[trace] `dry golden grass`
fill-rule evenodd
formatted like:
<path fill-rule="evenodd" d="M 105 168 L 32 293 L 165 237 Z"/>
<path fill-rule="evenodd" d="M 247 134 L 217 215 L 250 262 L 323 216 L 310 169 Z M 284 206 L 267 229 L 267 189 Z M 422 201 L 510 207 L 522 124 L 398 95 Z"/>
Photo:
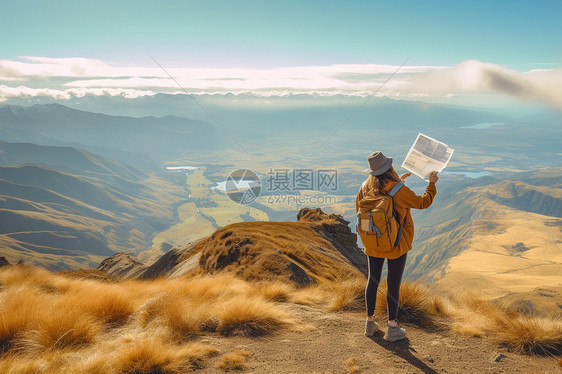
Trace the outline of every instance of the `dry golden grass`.
<path fill-rule="evenodd" d="M 38 321 L 30 323 L 29 328 L 23 331 L 19 334 L 15 348 L 19 351 L 32 354 L 40 353 L 45 351 L 65 349 L 71 349 L 94 343 L 100 330 L 100 326 L 98 322 L 89 316 L 81 314 L 71 310 L 52 310 L 51 312 L 40 316 Z"/>
<path fill-rule="evenodd" d="M 200 335 L 208 333 L 251 336 L 270 334 L 294 322 L 271 300 L 288 297 L 290 290 L 277 285 L 276 289 L 248 283 L 232 275 L 203 276 L 190 279 L 161 279 L 153 281 L 137 281 L 131 280 L 114 283 L 56 275 L 42 270 L 29 267 L 13 267 L 0 270 L 0 347 L 4 353 L 0 358 L 0 368 L 16 367 L 18 372 L 59 372 L 78 373 L 115 372 L 112 368 L 121 368 L 116 372 L 181 372 L 204 364 L 204 360 L 216 351 L 213 347 L 199 344 L 196 340 Z"/>
<path fill-rule="evenodd" d="M 3 352 L 0 356 L 0 372 L 69 373 L 157 372 L 174 373 L 205 366 L 210 356 L 217 354 L 215 348 L 199 343 L 200 337 L 206 334 L 261 336 L 295 325 L 282 303 L 298 303 L 322 308 L 327 311 L 364 309 L 364 280 L 352 278 L 338 282 L 322 281 L 308 287 L 297 287 L 280 282 L 250 283 L 230 274 L 199 276 L 187 279 L 160 279 L 152 281 L 129 280 L 116 283 L 67 277 L 28 267 L 12 267 L 0 270 L 0 345 Z M 562 321 L 522 315 L 507 305 L 486 301 L 472 295 L 452 300 L 434 296 L 421 284 L 404 282 L 401 289 L 401 305 L 407 312 L 402 315 L 409 322 L 419 324 L 447 320 L 454 331 L 479 336 L 484 335 L 516 351 L 526 353 L 560 353 L 562 338 Z M 384 282 L 378 292 L 377 314 L 386 314 Z"/>
<path fill-rule="evenodd" d="M 288 302 L 295 290 L 295 288 L 289 284 L 278 281 L 272 281 L 270 282 L 261 282 L 255 285 L 258 292 L 264 299 L 275 302 Z"/>
<path fill-rule="evenodd" d="M 329 306 L 329 310 L 335 311 L 340 310 L 363 310 L 365 307 L 364 297 L 365 287 L 365 281 L 361 279 L 350 279 L 350 280 L 339 283 L 334 287 L 327 286 L 335 291 L 335 296 L 332 300 L 332 304 Z"/>
<path fill-rule="evenodd" d="M 44 373 L 46 367 L 45 363 L 38 360 L 25 360 L 20 356 L 12 353 L 3 355 L 0 361 L 0 372 L 4 374 L 31 374 Z"/>
<path fill-rule="evenodd" d="M 195 342 L 180 346 L 175 346 L 154 338 L 151 338 L 131 344 L 119 352 L 117 362 L 118 372 L 125 373 L 183 373 L 199 367 L 202 365 L 203 360 L 216 354 L 217 350 L 211 346 Z"/>
<path fill-rule="evenodd" d="M 530 354 L 562 354 L 562 317 L 546 317 L 525 315 L 520 313 L 508 303 L 494 302 L 482 299 L 472 294 L 467 294 L 459 297 L 448 306 L 447 315 L 452 319 L 451 328 L 455 331 L 474 336 L 486 336 L 516 352 Z"/>
<path fill-rule="evenodd" d="M 61 271 L 56 274 L 58 275 L 70 278 L 79 279 L 88 279 L 95 280 L 103 282 L 112 283 L 117 283 L 121 282 L 121 279 L 112 276 L 102 271 L 95 269 L 82 269 L 78 270 Z"/>
<path fill-rule="evenodd" d="M 156 322 L 167 327 L 178 340 L 191 340 L 196 338 L 201 332 L 201 327 L 207 319 L 202 316 L 202 308 L 191 305 L 183 299 L 178 299 L 172 298 L 161 306 L 161 310 L 159 311 L 161 318 Z"/>
<path fill-rule="evenodd" d="M 461 294 L 455 298 L 451 299 L 434 295 L 424 285 L 414 282 L 403 282 L 400 291 L 400 306 L 399 321 L 412 323 L 425 327 L 433 326 L 440 317 L 439 321 L 448 324 L 452 330 L 463 335 L 476 336 L 486 336 L 491 339 L 515 352 L 527 354 L 562 354 L 562 318 L 524 315 L 505 302 L 494 302 L 469 293 Z M 381 281 L 377 295 L 377 303 L 375 312 L 379 316 L 386 317 L 386 283 Z"/>
<path fill-rule="evenodd" d="M 435 296 L 423 285 L 419 283 L 406 281 L 401 283 L 399 300 L 400 308 L 398 319 L 404 322 L 414 323 L 423 326 L 428 326 L 432 324 L 433 317 L 437 315 L 443 315 L 445 312 L 445 305 L 442 299 Z M 387 312 L 387 302 L 386 298 L 387 288 L 387 284 L 384 279 L 379 285 L 377 293 L 377 299 L 375 313 L 380 316 L 386 316 Z"/>
<path fill-rule="evenodd" d="M 357 374 L 361 372 L 361 369 L 359 365 L 357 365 L 357 361 L 353 356 L 346 361 L 346 365 L 347 373 L 350 374 Z"/>
<path fill-rule="evenodd" d="M 364 302 L 365 279 L 357 278 L 353 278 L 339 282 L 323 282 L 304 288 L 295 289 L 291 295 L 288 301 L 292 303 L 321 307 L 329 311 L 339 311 L 343 310 L 350 311 L 357 311 L 365 309 Z"/>
<path fill-rule="evenodd" d="M 221 357 L 221 361 L 217 364 L 217 368 L 223 369 L 224 371 L 243 370 L 246 368 L 246 361 L 249 354 L 246 350 L 238 350 L 237 351 L 225 354 Z"/>
<path fill-rule="evenodd" d="M 218 313 L 218 318 L 220 322 L 216 329 L 223 335 L 260 336 L 269 334 L 291 324 L 291 320 L 285 312 L 280 310 L 274 305 L 260 298 L 254 297 L 239 297 L 223 303 Z"/>
<path fill-rule="evenodd" d="M 69 287 L 69 283 L 64 276 L 57 276 L 41 268 L 24 265 L 17 265 L 15 266 L 8 266 L 2 269 L 0 280 L 0 282 L 4 287 L 9 288 L 13 285 L 23 287 L 36 289 L 42 293 L 53 294 L 65 293 Z"/>
<path fill-rule="evenodd" d="M 550 354 L 558 354 L 562 353 L 562 320 L 559 318 L 541 318 L 525 316 L 519 316 L 513 319 L 504 317 L 501 321 L 497 321 L 500 327 L 495 339 L 502 344 L 507 346 L 515 351 L 523 353 Z"/>
<path fill-rule="evenodd" d="M 92 315 L 95 319 L 111 326 L 116 326 L 125 323 L 134 311 L 134 304 L 130 294 L 122 287 L 118 284 L 109 284 L 92 281 L 82 281 L 73 284 L 69 288 L 65 297 L 61 299 L 60 306 L 62 309 L 71 308 L 78 308 L 82 312 Z M 85 292 L 87 292 L 87 297 L 85 298 Z"/>

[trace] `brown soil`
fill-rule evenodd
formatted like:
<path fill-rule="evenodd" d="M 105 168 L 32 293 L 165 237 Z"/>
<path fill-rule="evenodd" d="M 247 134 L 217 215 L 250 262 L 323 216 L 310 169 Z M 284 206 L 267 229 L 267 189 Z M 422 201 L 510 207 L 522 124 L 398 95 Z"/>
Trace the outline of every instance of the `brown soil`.
<path fill-rule="evenodd" d="M 241 337 L 206 336 L 201 340 L 218 348 L 221 354 L 212 360 L 205 363 L 203 368 L 196 372 L 207 373 L 224 372 L 216 366 L 223 354 L 243 350 L 249 353 L 244 371 L 255 373 L 519 373 L 562 373 L 562 368 L 558 362 L 559 358 L 523 355 L 511 352 L 486 339 L 462 336 L 449 332 L 445 327 L 426 330 L 410 325 L 402 324 L 407 332 L 407 338 L 399 342 L 391 343 L 383 339 L 384 331 L 378 331 L 373 338 L 364 337 L 364 314 L 355 312 L 327 312 L 305 306 L 286 304 L 284 306 L 298 322 L 296 328 L 287 329 L 272 336 L 259 338 Z M 379 321 L 379 325 L 384 327 L 384 321 Z"/>

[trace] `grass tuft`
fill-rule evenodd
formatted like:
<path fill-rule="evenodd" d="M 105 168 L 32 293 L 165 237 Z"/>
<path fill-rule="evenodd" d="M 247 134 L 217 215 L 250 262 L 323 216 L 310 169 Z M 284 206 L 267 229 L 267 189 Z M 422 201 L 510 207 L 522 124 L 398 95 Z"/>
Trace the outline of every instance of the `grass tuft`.
<path fill-rule="evenodd" d="M 176 338 L 183 340 L 190 340 L 196 337 L 204 330 L 203 326 L 207 319 L 203 316 L 203 312 L 202 308 L 188 303 L 185 300 L 172 298 L 169 301 L 162 305 L 160 312 L 163 320 L 163 324 L 167 326 Z"/>
<path fill-rule="evenodd" d="M 361 372 L 361 369 L 359 365 L 357 365 L 357 362 L 355 358 L 353 356 L 346 361 L 347 371 L 348 374 L 357 374 Z"/>
<path fill-rule="evenodd" d="M 254 297 L 238 297 L 224 303 L 219 313 L 219 317 L 220 323 L 216 329 L 223 335 L 260 336 L 269 334 L 291 323 L 287 315 L 271 304 L 260 298 Z"/>
<path fill-rule="evenodd" d="M 329 310 L 334 311 L 344 310 L 355 311 L 365 310 L 365 281 L 361 279 L 352 279 L 330 287 L 335 291 L 335 295 L 331 298 L 332 302 L 328 307 Z"/>
<path fill-rule="evenodd" d="M 244 370 L 246 367 L 246 361 L 249 354 L 247 351 L 243 350 L 236 350 L 238 351 L 225 354 L 221 357 L 221 361 L 217 364 L 217 368 L 219 368 L 225 371 Z"/>
<path fill-rule="evenodd" d="M 16 350 L 28 353 L 35 353 L 49 350 L 74 348 L 94 343 L 100 330 L 100 326 L 93 318 L 72 311 L 62 310 L 57 310 L 40 317 L 39 321 L 32 323 L 29 330 L 23 331 L 18 338 Z"/>
<path fill-rule="evenodd" d="M 217 354 L 216 348 L 200 343 L 192 343 L 181 346 L 175 346 L 161 341 L 154 338 L 149 338 L 143 340 L 134 342 L 118 353 L 118 367 L 120 372 L 125 373 L 181 373 L 201 367 L 204 359 Z"/>
<path fill-rule="evenodd" d="M 258 292 L 264 299 L 275 302 L 287 302 L 291 299 L 291 294 L 294 292 L 295 288 L 286 283 L 284 283 L 277 281 L 273 281 L 271 282 L 262 282 L 255 285 L 256 289 Z"/>
<path fill-rule="evenodd" d="M 130 296 L 127 292 L 118 286 L 105 284 L 96 284 L 92 282 L 88 282 L 87 287 L 88 298 L 84 297 L 84 289 L 73 290 L 72 294 L 64 299 L 67 304 L 77 306 L 103 323 L 113 327 L 124 324 L 133 313 L 135 309 Z"/>
<path fill-rule="evenodd" d="M 13 346 L 16 337 L 20 332 L 25 330 L 32 322 L 37 320 L 42 313 L 42 310 L 47 302 L 47 297 L 36 293 L 34 289 L 21 287 L 13 287 L 6 291 L 2 292 L 0 299 L 0 353 L 7 351 Z"/>
<path fill-rule="evenodd" d="M 510 305 L 505 303 L 485 300 L 469 293 L 457 298 L 454 302 L 450 304 L 448 313 L 453 322 L 451 326 L 453 331 L 467 335 L 480 336 L 486 335 L 498 343 L 518 353 L 548 355 L 553 354 L 557 355 L 562 354 L 562 319 L 558 317 L 550 317 L 530 316 L 522 314 Z"/>
<path fill-rule="evenodd" d="M 548 355 L 553 354 L 558 355 L 562 354 L 562 321 L 558 318 L 545 318 L 525 316 L 522 315 L 515 318 L 502 318 L 501 320 L 495 319 L 499 326 L 495 340 L 516 352 L 530 354 Z"/>
<path fill-rule="evenodd" d="M 399 303 L 400 307 L 398 317 L 398 321 L 411 323 L 426 327 L 433 324 L 433 316 L 444 312 L 445 306 L 441 300 L 432 295 L 426 287 L 419 283 L 413 282 L 402 282 L 400 289 Z M 380 316 L 386 316 L 387 312 L 387 302 L 386 298 L 387 288 L 387 281 L 379 283 L 375 313 Z"/>

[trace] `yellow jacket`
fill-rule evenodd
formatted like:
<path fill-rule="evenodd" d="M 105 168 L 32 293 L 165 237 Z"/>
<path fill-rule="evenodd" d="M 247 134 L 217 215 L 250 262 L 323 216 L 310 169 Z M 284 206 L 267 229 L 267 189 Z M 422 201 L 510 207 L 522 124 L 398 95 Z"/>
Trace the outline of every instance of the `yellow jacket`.
<path fill-rule="evenodd" d="M 394 247 L 393 251 L 384 253 L 384 255 L 371 250 L 366 252 L 368 256 L 377 257 L 382 257 L 394 259 L 399 257 L 411 249 L 414 235 L 414 225 L 410 210 L 411 208 L 420 209 L 426 209 L 431 205 L 436 194 L 436 187 L 434 183 L 430 182 L 426 188 L 425 193 L 421 196 L 416 195 L 413 191 L 404 185 L 393 197 L 394 208 L 401 223 L 404 219 L 403 233 L 398 247 Z M 356 211 L 359 211 L 359 202 L 363 197 L 363 191 L 360 187 L 356 200 Z M 390 182 L 385 188 L 385 192 L 389 192 L 397 182 Z"/>

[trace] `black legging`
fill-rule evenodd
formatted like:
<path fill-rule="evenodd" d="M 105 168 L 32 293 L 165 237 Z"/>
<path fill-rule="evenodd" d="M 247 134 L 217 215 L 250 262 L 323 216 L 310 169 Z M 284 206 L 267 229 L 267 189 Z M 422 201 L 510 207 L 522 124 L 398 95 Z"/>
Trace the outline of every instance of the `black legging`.
<path fill-rule="evenodd" d="M 387 287 L 387 300 L 388 320 L 395 320 L 397 317 L 400 285 L 406 262 L 407 252 L 396 259 L 387 259 L 388 266 Z M 378 285 L 380 281 L 383 266 L 385 258 L 381 258 L 368 256 L 368 261 L 369 275 L 365 293 L 368 316 L 373 316 L 375 311 L 377 292 Z"/>

